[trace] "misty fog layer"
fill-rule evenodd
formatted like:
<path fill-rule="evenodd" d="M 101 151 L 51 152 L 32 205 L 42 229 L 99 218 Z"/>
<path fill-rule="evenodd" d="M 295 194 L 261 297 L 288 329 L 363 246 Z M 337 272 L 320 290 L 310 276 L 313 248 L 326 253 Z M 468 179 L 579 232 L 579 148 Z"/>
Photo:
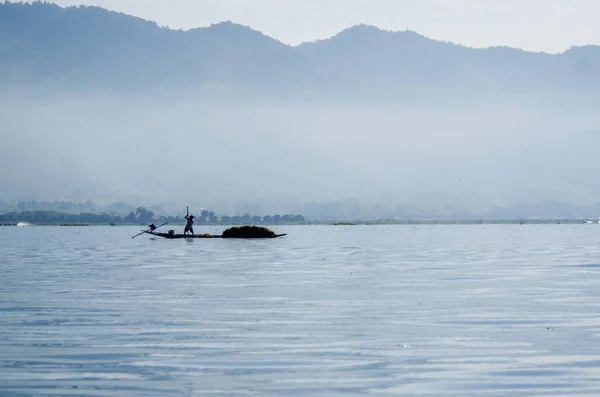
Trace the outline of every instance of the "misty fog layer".
<path fill-rule="evenodd" d="M 557 109 L 505 104 L 470 104 L 420 107 L 396 104 L 353 106 L 330 104 L 275 104 L 211 102 L 188 98 L 162 100 L 158 98 L 121 99 L 117 97 L 68 96 L 39 100 L 2 99 L 0 141 L 3 148 L 0 160 L 0 186 L 4 200 L 31 199 L 112 202 L 119 200 L 175 207 L 189 205 L 223 211 L 252 211 L 258 213 L 301 210 L 307 203 L 349 201 L 384 206 L 390 214 L 400 206 L 448 212 L 475 211 L 519 201 L 559 200 L 585 205 L 593 203 L 600 194 L 600 188 L 595 183 L 595 172 L 600 164 L 594 150 L 599 142 L 598 116 L 567 115 Z"/>
<path fill-rule="evenodd" d="M 494 206 L 555 201 L 588 206 L 598 201 L 599 191 L 594 178 L 599 164 L 595 153 L 599 138 L 600 46 L 575 47 L 561 54 L 533 53 L 510 48 L 475 49 L 426 38 L 414 32 L 389 32 L 370 26 L 354 26 L 329 39 L 291 47 L 250 28 L 228 22 L 183 32 L 163 28 L 152 22 L 94 7 L 63 8 L 47 3 L 4 3 L 0 5 L 0 203 L 22 200 L 93 201 L 103 205 L 121 200 L 132 205 L 159 205 L 168 212 L 179 212 L 187 205 L 223 213 L 295 213 L 346 218 L 365 218 L 420 214 L 481 215 Z"/>

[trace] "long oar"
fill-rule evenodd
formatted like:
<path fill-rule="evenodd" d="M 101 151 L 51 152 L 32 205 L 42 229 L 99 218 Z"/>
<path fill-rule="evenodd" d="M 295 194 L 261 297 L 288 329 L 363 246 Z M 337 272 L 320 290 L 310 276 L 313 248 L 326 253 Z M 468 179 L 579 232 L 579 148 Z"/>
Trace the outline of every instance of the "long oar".
<path fill-rule="evenodd" d="M 132 237 L 133 238 L 137 237 L 145 233 L 147 233 L 153 230 L 151 229 L 147 229 L 149 230 L 143 231 L 140 233 Z M 157 229 L 169 223 L 167 222 L 166 222 L 161 225 L 157 226 L 156 229 Z"/>

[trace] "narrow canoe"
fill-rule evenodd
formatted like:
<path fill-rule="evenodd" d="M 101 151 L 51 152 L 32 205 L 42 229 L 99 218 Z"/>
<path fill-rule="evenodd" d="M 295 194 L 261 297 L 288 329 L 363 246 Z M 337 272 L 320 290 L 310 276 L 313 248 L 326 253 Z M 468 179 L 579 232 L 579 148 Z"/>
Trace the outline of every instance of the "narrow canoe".
<path fill-rule="evenodd" d="M 220 235 L 210 235 L 208 234 L 192 235 L 160 233 L 156 232 L 145 231 L 144 233 L 163 238 L 170 239 L 202 239 L 213 238 L 236 239 L 271 239 L 285 236 L 288 234 L 281 234 L 268 237 L 224 237 Z"/>

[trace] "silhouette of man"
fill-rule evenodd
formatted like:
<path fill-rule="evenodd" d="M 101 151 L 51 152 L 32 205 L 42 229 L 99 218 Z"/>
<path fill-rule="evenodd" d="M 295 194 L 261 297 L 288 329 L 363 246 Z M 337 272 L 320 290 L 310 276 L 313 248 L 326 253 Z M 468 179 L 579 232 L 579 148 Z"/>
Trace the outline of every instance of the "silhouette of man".
<path fill-rule="evenodd" d="M 188 230 L 192 235 L 194 234 L 193 227 L 193 219 L 196 218 L 192 215 L 186 215 L 185 218 L 187 221 L 184 231 L 184 235 L 188 235 Z"/>

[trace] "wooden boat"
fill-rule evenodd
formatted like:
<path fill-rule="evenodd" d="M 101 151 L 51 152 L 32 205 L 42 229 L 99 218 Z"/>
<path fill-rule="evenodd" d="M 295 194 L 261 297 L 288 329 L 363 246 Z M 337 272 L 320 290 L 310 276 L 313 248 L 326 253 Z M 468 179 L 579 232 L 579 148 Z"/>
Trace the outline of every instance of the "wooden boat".
<path fill-rule="evenodd" d="M 221 235 L 199 234 L 176 234 L 174 230 L 170 230 L 166 233 L 156 232 L 157 229 L 168 224 L 168 221 L 158 226 L 151 224 L 148 230 L 143 230 L 138 234 L 131 238 L 135 238 L 143 234 L 147 234 L 158 237 L 169 239 L 201 239 L 212 238 L 235 239 L 272 239 L 285 236 L 288 234 L 277 234 L 268 228 L 257 226 L 239 226 L 231 227 L 223 232 Z"/>
<path fill-rule="evenodd" d="M 153 226 L 148 230 L 141 231 L 143 232 L 137 235 L 145 234 L 168 239 L 203 239 L 212 238 L 235 239 L 271 239 L 285 236 L 288 234 L 276 234 L 268 228 L 255 226 L 242 226 L 232 227 L 224 231 L 221 235 L 199 234 L 194 235 L 192 234 L 176 234 L 174 230 L 171 230 L 167 233 L 156 232 L 157 227 Z"/>
<path fill-rule="evenodd" d="M 198 234 L 196 235 L 186 234 L 175 234 L 152 232 L 148 231 L 144 231 L 144 233 L 158 237 L 169 239 L 209 239 L 213 238 L 232 239 L 270 239 L 282 237 L 288 234 L 277 234 L 272 236 L 250 237 L 252 236 L 240 237 L 225 237 L 222 235 Z"/>

